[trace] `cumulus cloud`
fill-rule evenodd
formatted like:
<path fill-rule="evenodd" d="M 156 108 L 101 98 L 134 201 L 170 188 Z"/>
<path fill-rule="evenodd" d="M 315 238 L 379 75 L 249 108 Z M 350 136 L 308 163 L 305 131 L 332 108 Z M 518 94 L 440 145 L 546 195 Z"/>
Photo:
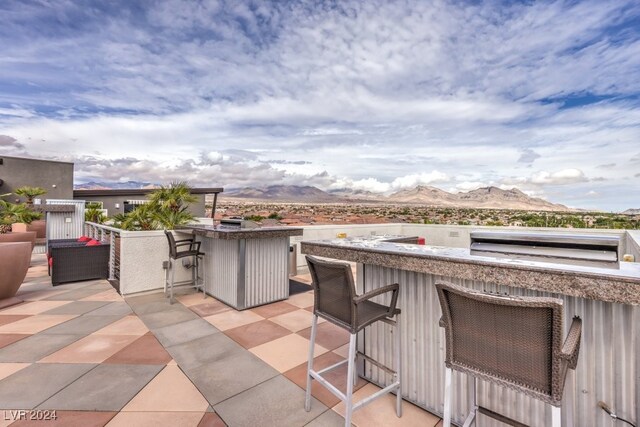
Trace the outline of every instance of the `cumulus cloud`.
<path fill-rule="evenodd" d="M 585 182 L 588 180 L 587 179 L 583 171 L 573 168 L 566 169 L 555 172 L 541 171 L 534 174 L 530 177 L 530 182 L 534 184 L 561 185 L 572 184 L 574 183 Z"/>

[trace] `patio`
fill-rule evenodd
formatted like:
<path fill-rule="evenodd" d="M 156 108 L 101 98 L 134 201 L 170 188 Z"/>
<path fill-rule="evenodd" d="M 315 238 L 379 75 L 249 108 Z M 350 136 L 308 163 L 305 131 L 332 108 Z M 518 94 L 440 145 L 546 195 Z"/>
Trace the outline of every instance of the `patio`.
<path fill-rule="evenodd" d="M 342 403 L 324 388 L 314 385 L 311 413 L 303 411 L 304 388 L 313 299 L 311 291 L 297 294 L 287 300 L 244 311 L 236 311 L 209 296 L 205 299 L 189 288 L 184 288 L 173 306 L 158 292 L 123 298 L 104 279 L 51 287 L 44 255 L 34 255 L 27 277 L 18 294 L 26 302 L 0 311 L 0 426 L 44 425 L 113 426 L 145 425 L 162 426 L 339 426 L 344 424 Z M 387 396 L 354 413 L 353 424 L 359 426 L 438 426 L 439 418 L 405 401 L 402 419 L 395 418 L 393 396 Z M 345 358 L 348 335 L 343 330 L 323 322 L 318 328 L 315 368 L 327 366 Z M 356 400 L 378 388 L 361 379 L 357 386 Z M 346 367 L 330 376 L 344 391 Z M 57 420 L 29 420 L 30 415 L 46 416 L 56 409 Z"/>

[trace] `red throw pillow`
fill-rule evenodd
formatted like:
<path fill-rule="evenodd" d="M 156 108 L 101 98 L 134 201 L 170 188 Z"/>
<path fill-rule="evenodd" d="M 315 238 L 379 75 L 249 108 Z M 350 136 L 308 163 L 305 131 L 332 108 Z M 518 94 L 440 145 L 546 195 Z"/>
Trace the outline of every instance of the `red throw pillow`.
<path fill-rule="evenodd" d="M 49 266 L 52 267 L 53 265 L 53 259 L 51 256 L 48 261 Z"/>
<path fill-rule="evenodd" d="M 100 243 L 102 242 L 92 239 L 91 240 L 87 242 L 86 246 L 94 246 L 102 244 Z"/>
<path fill-rule="evenodd" d="M 77 239 L 78 242 L 87 242 L 93 239 L 89 238 L 91 237 L 86 236 L 82 236 Z"/>

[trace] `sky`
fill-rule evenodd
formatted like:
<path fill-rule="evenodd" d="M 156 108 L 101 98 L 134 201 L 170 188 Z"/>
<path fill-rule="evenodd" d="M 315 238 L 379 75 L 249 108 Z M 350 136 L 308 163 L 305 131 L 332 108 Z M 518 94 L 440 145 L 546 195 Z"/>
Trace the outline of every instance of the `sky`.
<path fill-rule="evenodd" d="M 0 154 L 75 162 L 75 183 L 137 181 L 163 184 L 182 179 L 195 186 L 234 188 L 274 185 L 313 185 L 325 190 L 349 188 L 387 194 L 420 184 L 457 192 L 488 186 L 516 187 L 530 195 L 573 207 L 614 211 L 640 207 L 640 3 L 636 0 L 554 1 L 329 1 L 65 0 L 1 0 L 0 5 Z"/>

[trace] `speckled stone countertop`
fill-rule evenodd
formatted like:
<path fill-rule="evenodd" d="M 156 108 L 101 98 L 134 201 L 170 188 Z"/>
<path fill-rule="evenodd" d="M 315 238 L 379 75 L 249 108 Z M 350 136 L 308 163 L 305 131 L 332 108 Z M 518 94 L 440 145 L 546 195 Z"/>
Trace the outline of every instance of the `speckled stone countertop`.
<path fill-rule="evenodd" d="M 396 243 L 388 242 L 383 239 L 357 238 L 310 241 L 303 241 L 301 245 L 301 253 L 335 259 L 382 266 L 397 269 L 479 281 L 610 302 L 634 305 L 640 305 L 640 263 L 621 262 L 618 269 L 559 264 L 515 259 L 497 258 L 471 255 L 469 249 Z"/>
<path fill-rule="evenodd" d="M 218 226 L 206 225 L 188 225 L 176 228 L 176 231 L 183 232 L 216 239 L 227 239 L 231 240 L 248 239 L 256 239 L 275 238 L 297 236 L 303 236 L 303 228 L 285 227 L 266 227 L 250 229 L 228 228 Z"/>

